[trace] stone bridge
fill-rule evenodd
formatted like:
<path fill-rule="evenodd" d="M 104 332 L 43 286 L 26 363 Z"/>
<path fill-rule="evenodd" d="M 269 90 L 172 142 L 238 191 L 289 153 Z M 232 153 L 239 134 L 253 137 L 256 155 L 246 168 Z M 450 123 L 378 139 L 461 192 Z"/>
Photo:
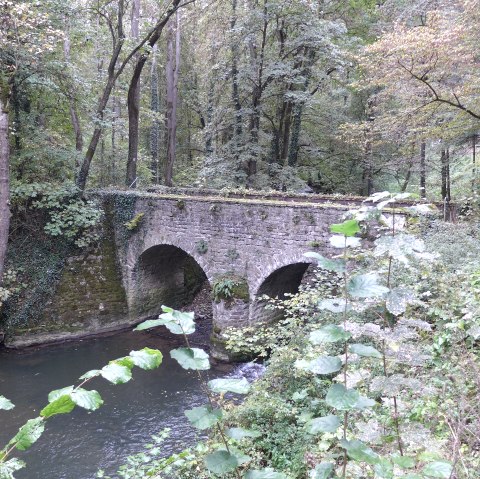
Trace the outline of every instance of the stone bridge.
<path fill-rule="evenodd" d="M 177 307 L 187 304 L 206 279 L 217 294 L 213 303 L 213 330 L 216 337 L 227 327 L 240 327 L 272 319 L 272 311 L 266 310 L 260 296 L 283 297 L 287 293 L 296 293 L 310 262 L 302 255 L 308 251 L 317 250 L 324 254 L 329 254 L 329 225 L 340 221 L 347 210 L 360 203 L 361 199 L 316 196 L 308 195 L 293 197 L 251 195 L 232 197 L 205 195 L 127 192 L 123 195 L 103 192 L 102 196 L 113 212 L 115 240 L 128 309 L 128 317 L 136 320 L 158 314 L 162 304 Z M 125 219 L 130 220 L 130 232 L 125 227 Z"/>

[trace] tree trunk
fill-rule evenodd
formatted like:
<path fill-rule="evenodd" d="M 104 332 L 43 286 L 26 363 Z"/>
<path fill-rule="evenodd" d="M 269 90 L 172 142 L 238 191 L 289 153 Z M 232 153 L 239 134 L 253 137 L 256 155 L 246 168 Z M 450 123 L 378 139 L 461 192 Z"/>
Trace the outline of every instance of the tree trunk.
<path fill-rule="evenodd" d="M 137 187 L 137 166 L 138 154 L 139 132 L 139 119 L 140 97 L 140 82 L 141 68 L 137 75 L 137 69 L 136 67 L 129 87 L 127 102 L 129 123 L 129 144 L 126 171 L 126 187 Z M 139 34 L 140 0 L 133 0 L 131 18 L 131 38 L 137 42 Z M 135 56 L 136 62 L 136 66 L 139 64 L 139 54 Z"/>
<path fill-rule="evenodd" d="M 472 149 L 472 192 L 474 193 L 476 190 L 476 168 L 477 170 L 476 163 L 476 150 L 477 136 L 475 133 L 472 137 L 471 143 Z"/>
<path fill-rule="evenodd" d="M 159 90 L 158 83 L 159 79 L 158 76 L 157 53 L 158 47 L 156 43 L 153 48 L 152 54 L 151 77 L 151 99 L 150 106 L 154 116 L 152 123 L 150 135 L 151 170 L 154 184 L 159 184 L 159 151 L 160 129 L 159 113 L 160 111 Z"/>
<path fill-rule="evenodd" d="M 420 161 L 420 195 L 422 199 L 426 199 L 426 146 L 425 142 L 421 142 Z"/>
<path fill-rule="evenodd" d="M 235 112 L 235 124 L 233 132 L 234 142 L 233 140 L 234 150 L 234 157 L 238 162 L 239 156 L 240 141 L 242 134 L 242 119 L 240 98 L 239 94 L 238 75 L 238 44 L 234 38 L 231 45 L 232 61 L 232 67 L 231 71 L 232 81 L 232 100 Z M 230 25 L 233 33 L 237 20 L 237 0 L 232 0 L 232 16 Z"/>
<path fill-rule="evenodd" d="M 442 149 L 441 154 L 441 190 L 442 200 L 449 204 L 450 200 L 450 184 L 449 175 L 450 177 L 449 168 L 449 154 L 448 149 Z"/>
<path fill-rule="evenodd" d="M 180 42 L 181 38 L 180 33 L 180 20 L 177 12 L 175 23 L 170 23 L 167 47 L 166 81 L 167 85 L 167 156 L 164 173 L 166 186 L 173 186 L 172 180 L 173 176 L 173 167 L 176 156 L 176 141 L 177 119 L 178 78 L 180 63 Z M 174 42 L 175 44 L 175 57 L 174 54 Z"/>
<path fill-rule="evenodd" d="M 69 92 L 69 105 L 70 115 L 75 136 L 75 145 L 76 151 L 82 152 L 83 148 L 83 135 L 74 97 Z M 66 27 L 65 29 L 64 44 L 64 54 L 65 60 L 68 66 L 70 63 L 70 46 L 69 27 L 69 23 L 67 19 L 65 23 Z M 77 159 L 76 167 L 80 166 Z"/>
<path fill-rule="evenodd" d="M 0 104 L 0 287 L 3 283 L 3 276 L 5 269 L 5 263 L 8 241 L 10 220 L 9 197 L 9 156 L 10 152 L 9 147 L 9 121 L 7 108 L 3 101 Z M 7 97 L 8 95 L 4 90 L 2 85 L 1 97 Z"/>

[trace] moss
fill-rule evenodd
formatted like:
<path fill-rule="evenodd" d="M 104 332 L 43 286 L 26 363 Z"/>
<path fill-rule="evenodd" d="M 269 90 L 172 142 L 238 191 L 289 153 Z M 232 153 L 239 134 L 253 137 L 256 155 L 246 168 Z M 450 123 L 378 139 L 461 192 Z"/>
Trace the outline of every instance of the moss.
<path fill-rule="evenodd" d="M 181 211 L 183 211 L 186 207 L 186 202 L 184 200 L 180 199 L 176 201 L 176 207 Z"/>
<path fill-rule="evenodd" d="M 127 230 L 132 231 L 138 229 L 145 215 L 144 213 L 138 213 L 129 221 L 128 221 L 123 224 Z"/>
<path fill-rule="evenodd" d="M 223 275 L 219 277 L 213 282 L 212 289 L 212 293 L 215 301 L 218 302 L 222 301 L 230 302 L 235 299 L 237 299 L 248 302 L 250 298 L 248 284 L 245 278 L 231 274 Z"/>

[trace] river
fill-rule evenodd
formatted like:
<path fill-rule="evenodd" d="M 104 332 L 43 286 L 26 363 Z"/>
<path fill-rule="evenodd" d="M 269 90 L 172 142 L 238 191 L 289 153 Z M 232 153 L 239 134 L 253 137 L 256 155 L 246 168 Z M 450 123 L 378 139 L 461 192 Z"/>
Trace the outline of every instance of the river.
<path fill-rule="evenodd" d="M 149 332 L 123 332 L 112 336 L 95 338 L 20 351 L 0 350 L 0 393 L 11 400 L 16 406 L 12 411 L 0 411 L 0 448 L 8 441 L 25 421 L 36 416 L 46 403 L 49 391 L 73 384 L 78 384 L 77 378 L 90 369 L 99 369 L 110 360 L 126 355 L 132 350 L 148 347 L 160 349 L 164 356 L 163 364 L 157 370 L 145 371 L 135 367 L 133 371 L 133 380 L 123 385 L 114 386 L 97 377 L 89 383 L 89 388 L 98 390 L 105 401 L 104 406 L 92 413 L 77 407 L 71 414 L 55 416 L 48 421 L 45 434 L 27 451 L 15 455 L 26 461 L 28 467 L 17 473 L 18 479 L 93 479 L 100 468 L 111 474 L 124 462 L 127 456 L 142 451 L 142 446 L 149 442 L 150 436 L 158 433 L 165 428 L 171 428 L 171 434 L 162 447 L 166 454 L 178 452 L 195 441 L 197 433 L 189 424 L 182 411 L 205 403 L 196 374 L 182 369 L 169 355 L 169 351 L 180 344 L 176 338 L 165 338 L 164 331 L 156 330 Z M 239 366 L 225 365 L 214 365 L 207 375 L 211 378 L 238 373 Z"/>

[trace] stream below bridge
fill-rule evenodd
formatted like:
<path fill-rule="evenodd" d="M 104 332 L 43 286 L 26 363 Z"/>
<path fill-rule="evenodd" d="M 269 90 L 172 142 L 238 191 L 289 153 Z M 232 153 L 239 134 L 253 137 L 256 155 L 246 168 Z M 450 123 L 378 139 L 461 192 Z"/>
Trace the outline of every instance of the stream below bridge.
<path fill-rule="evenodd" d="M 100 368 L 112 360 L 144 347 L 156 348 L 162 351 L 164 358 L 161 367 L 149 372 L 134 367 L 132 380 L 126 384 L 114 386 L 97 377 L 89 383 L 89 388 L 98 390 L 105 402 L 103 407 L 92 413 L 78 407 L 70 414 L 55 416 L 48 421 L 45 433 L 28 451 L 18 452 L 15 456 L 26 461 L 27 467 L 16 474 L 17 479 L 94 479 L 99 468 L 112 475 L 128 456 L 142 451 L 144 445 L 150 442 L 150 437 L 166 428 L 172 429 L 163 446 L 165 456 L 181 450 L 195 442 L 198 437 L 184 415 L 184 410 L 204 404 L 206 400 L 194 371 L 184 371 L 169 355 L 170 350 L 183 344 L 176 337 L 168 336 L 164 328 L 147 332 L 124 332 L 114 335 L 18 351 L 0 349 L 0 393 L 11 400 L 16 406 L 12 411 L 0 411 L 0 448 L 4 445 L 29 418 L 35 417 L 46 404 L 49 391 L 78 383 L 78 378 L 87 370 Z M 254 378 L 258 373 L 257 365 L 237 365 L 213 364 L 208 374 L 209 378 L 228 376 Z M 194 343 L 199 346 L 206 334 L 199 334 Z"/>

